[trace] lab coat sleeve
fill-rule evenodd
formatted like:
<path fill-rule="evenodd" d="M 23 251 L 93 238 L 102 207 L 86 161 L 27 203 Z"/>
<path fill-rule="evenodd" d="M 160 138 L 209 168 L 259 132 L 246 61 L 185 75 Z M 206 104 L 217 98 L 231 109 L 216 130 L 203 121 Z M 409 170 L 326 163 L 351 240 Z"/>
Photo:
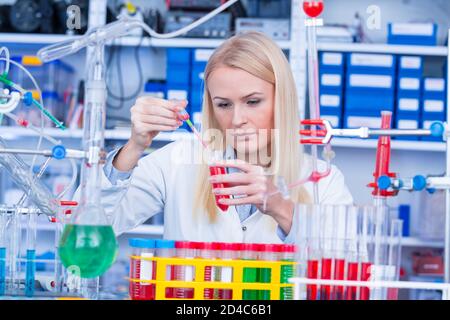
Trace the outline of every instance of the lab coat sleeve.
<path fill-rule="evenodd" d="M 319 184 L 320 204 L 337 205 L 349 205 L 353 204 L 353 198 L 346 185 L 345 182 L 344 176 L 340 170 L 336 167 L 332 166 L 331 172 L 329 176 L 322 180 L 323 186 Z M 298 226 L 296 224 L 298 219 L 293 218 L 291 229 L 289 233 L 286 237 L 282 237 L 284 234 L 279 226 L 277 231 L 279 236 L 282 241 L 288 244 L 295 244 L 295 230 L 298 230 Z M 298 214 L 297 211 L 298 209 L 297 205 L 294 210 L 294 216 Z"/>
<path fill-rule="evenodd" d="M 117 185 L 117 181 L 122 180 L 126 180 L 130 178 L 132 171 L 133 170 L 127 171 L 121 171 L 117 169 L 113 166 L 113 161 L 115 157 L 121 149 L 121 147 L 112 151 L 108 154 L 106 158 L 105 165 L 103 168 L 103 171 L 105 175 L 111 183 L 113 185 Z"/>
<path fill-rule="evenodd" d="M 164 211 L 164 203 L 166 195 L 166 186 L 164 173 L 158 159 L 160 151 L 158 150 L 153 153 L 139 160 L 138 165 L 133 169 L 129 178 L 124 180 L 118 179 L 111 181 L 106 175 L 107 170 L 102 170 L 102 195 L 101 202 L 104 208 L 106 214 L 113 227 L 116 234 L 120 234 L 132 229 L 143 223 L 151 217 Z"/>

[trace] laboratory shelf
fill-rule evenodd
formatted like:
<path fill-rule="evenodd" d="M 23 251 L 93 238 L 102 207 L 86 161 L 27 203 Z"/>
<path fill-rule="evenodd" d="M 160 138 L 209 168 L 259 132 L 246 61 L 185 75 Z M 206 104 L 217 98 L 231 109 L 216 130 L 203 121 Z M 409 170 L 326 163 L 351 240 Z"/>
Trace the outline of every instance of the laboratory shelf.
<path fill-rule="evenodd" d="M 445 143 L 441 142 L 415 141 L 398 141 L 392 140 L 391 144 L 392 150 L 397 150 L 416 151 L 445 152 Z M 377 147 L 377 140 L 373 139 L 365 139 L 367 140 L 344 138 L 336 138 L 332 140 L 332 146 L 338 148 L 374 149 Z M 38 137 L 37 133 L 29 129 L 17 127 L 0 126 L 0 136 L 6 140 L 13 140 L 22 137 Z M 56 139 L 81 139 L 83 135 L 82 129 L 72 129 L 62 130 L 55 128 L 45 128 L 44 133 L 51 136 Z M 162 132 L 157 135 L 154 141 L 175 141 L 181 139 L 193 139 L 195 135 L 186 131 L 175 131 L 173 132 Z M 121 128 L 115 129 L 105 130 L 105 139 L 110 140 L 128 140 L 131 134 L 130 129 Z"/>
<path fill-rule="evenodd" d="M 391 149 L 396 150 L 416 151 L 420 152 L 422 151 L 437 152 L 445 152 L 445 143 L 441 142 L 417 141 L 401 141 L 391 140 Z M 332 140 L 331 145 L 334 147 L 349 148 L 372 149 L 376 149 L 377 145 L 377 139 L 369 139 L 361 140 L 363 139 L 340 138 L 336 138 Z"/>
<path fill-rule="evenodd" d="M 399 54 L 403 54 L 412 55 L 410 54 L 425 56 L 440 56 L 445 57 L 449 55 L 449 51 L 448 47 L 444 46 L 424 46 L 402 45 L 378 44 L 356 43 L 334 43 L 318 42 L 318 50 L 323 51 L 351 52 L 372 53 Z"/>
<path fill-rule="evenodd" d="M 137 46 L 140 42 L 142 46 L 166 48 L 172 47 L 187 48 L 215 48 L 224 42 L 224 39 L 187 38 L 163 39 L 159 39 L 146 37 L 141 41 L 141 37 L 133 36 L 128 36 L 111 41 L 107 44 L 112 44 L 122 46 Z M 0 33 L 0 43 L 9 44 L 45 44 L 43 45 L 52 44 L 67 40 L 75 39 L 80 36 L 44 34 L 30 34 L 8 33 Z M 277 41 L 278 45 L 283 49 L 290 49 L 291 45 L 291 41 Z"/>
<path fill-rule="evenodd" d="M 443 248 L 444 246 L 444 241 L 442 240 L 434 240 L 422 239 L 415 237 L 403 237 L 401 241 L 402 246 L 405 247 L 416 247 L 437 248 Z"/>

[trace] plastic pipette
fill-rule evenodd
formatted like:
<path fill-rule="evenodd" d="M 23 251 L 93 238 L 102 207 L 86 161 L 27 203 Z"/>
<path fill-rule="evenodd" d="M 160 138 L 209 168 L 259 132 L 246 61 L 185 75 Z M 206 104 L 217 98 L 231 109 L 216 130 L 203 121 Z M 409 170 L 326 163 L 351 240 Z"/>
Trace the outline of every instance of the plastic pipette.
<path fill-rule="evenodd" d="M 189 114 L 184 109 L 178 113 L 179 117 L 180 120 L 186 122 L 192 131 L 196 136 L 198 139 L 202 144 L 205 149 L 208 147 L 206 143 L 202 138 L 200 134 L 191 121 L 190 118 Z"/>

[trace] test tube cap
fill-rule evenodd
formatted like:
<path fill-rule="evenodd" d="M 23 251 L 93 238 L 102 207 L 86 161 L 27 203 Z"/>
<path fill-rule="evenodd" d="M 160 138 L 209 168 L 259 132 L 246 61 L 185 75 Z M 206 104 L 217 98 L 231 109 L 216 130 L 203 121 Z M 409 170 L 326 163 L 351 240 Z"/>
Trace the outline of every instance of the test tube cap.
<path fill-rule="evenodd" d="M 176 241 L 175 244 L 175 248 L 178 249 L 196 249 L 198 243 L 194 242 L 186 241 Z"/>
<path fill-rule="evenodd" d="M 175 248 L 175 241 L 171 240 L 157 239 L 156 241 L 155 239 L 155 244 L 156 248 L 165 249 L 170 249 Z"/>
<path fill-rule="evenodd" d="M 129 244 L 131 247 L 138 248 L 155 248 L 155 241 L 154 239 L 136 238 L 130 238 L 129 240 Z"/>

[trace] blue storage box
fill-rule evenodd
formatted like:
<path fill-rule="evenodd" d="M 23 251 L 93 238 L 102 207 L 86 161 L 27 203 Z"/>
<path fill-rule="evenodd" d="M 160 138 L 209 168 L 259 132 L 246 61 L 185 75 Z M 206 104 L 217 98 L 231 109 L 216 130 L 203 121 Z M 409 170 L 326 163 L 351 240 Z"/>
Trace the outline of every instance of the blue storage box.
<path fill-rule="evenodd" d="M 424 99 L 440 99 L 445 100 L 446 98 L 446 80 L 443 78 L 426 78 L 424 79 L 423 88 L 423 93 Z"/>
<path fill-rule="evenodd" d="M 192 66 L 191 79 L 191 84 L 194 86 L 202 86 L 204 81 L 204 76 L 205 66 L 201 65 L 194 65 Z"/>
<path fill-rule="evenodd" d="M 163 81 L 150 81 L 145 84 L 144 92 L 150 95 L 160 98 L 164 99 L 166 96 L 166 89 L 167 91 L 166 83 Z"/>
<path fill-rule="evenodd" d="M 333 89 L 342 89 L 343 85 L 343 75 L 338 73 L 320 72 L 320 92 L 322 92 L 322 90 Z"/>
<path fill-rule="evenodd" d="M 320 91 L 319 102 L 320 103 L 321 111 L 322 112 L 328 109 L 329 111 L 333 110 L 335 112 L 341 112 L 342 108 L 342 90 L 336 89 L 329 89 L 327 90 L 322 90 Z"/>
<path fill-rule="evenodd" d="M 167 71 L 166 80 L 168 85 L 176 85 L 189 86 L 190 80 L 190 65 L 184 65 L 180 64 L 176 65 L 172 64 L 167 66 Z"/>
<path fill-rule="evenodd" d="M 419 114 L 407 113 L 403 113 L 401 114 L 397 114 L 395 118 L 395 128 L 400 129 L 419 129 L 421 125 Z M 399 136 L 401 137 L 395 137 L 396 140 L 419 140 L 419 137 L 403 137 Z"/>
<path fill-rule="evenodd" d="M 402 114 L 414 116 L 418 117 L 420 115 L 421 107 L 420 109 L 421 102 L 421 98 L 415 94 L 407 93 L 403 93 L 398 95 L 396 110 L 397 115 L 398 114 Z"/>
<path fill-rule="evenodd" d="M 381 126 L 381 112 L 356 113 L 348 112 L 344 112 L 344 128 L 351 128 L 368 127 L 374 129 L 379 129 Z"/>
<path fill-rule="evenodd" d="M 320 72 L 326 72 L 330 73 L 343 74 L 344 72 L 344 62 L 345 62 L 343 53 L 329 52 L 320 52 L 319 55 L 319 68 Z"/>
<path fill-rule="evenodd" d="M 389 75 L 394 77 L 396 72 L 396 59 L 394 55 L 384 54 L 374 54 L 352 53 L 347 56 L 347 74 L 366 74 L 385 75 Z"/>
<path fill-rule="evenodd" d="M 395 87 L 394 76 L 390 75 L 376 74 L 357 74 L 349 73 L 347 77 L 346 84 L 347 91 L 354 92 L 360 92 L 368 94 L 370 93 L 377 94 L 393 94 Z"/>
<path fill-rule="evenodd" d="M 394 111 L 394 97 L 393 92 L 385 91 L 380 91 L 377 93 L 351 92 L 347 90 L 345 104 L 345 111 L 353 112 L 366 113 L 378 113 L 385 110 L 388 111 Z"/>
<path fill-rule="evenodd" d="M 167 65 L 169 66 L 175 64 L 179 64 L 190 65 L 191 63 L 191 49 L 181 48 L 168 48 L 167 51 Z"/>
<path fill-rule="evenodd" d="M 212 49 L 193 49 L 192 56 L 192 64 L 195 65 L 203 65 L 203 67 L 206 67 L 206 65 L 209 59 L 214 52 L 214 50 Z"/>
<path fill-rule="evenodd" d="M 407 45 L 436 46 L 437 44 L 437 39 L 438 25 L 430 23 L 388 23 L 388 43 L 391 44 Z"/>
<path fill-rule="evenodd" d="M 193 123 L 200 131 L 202 111 L 203 91 L 196 90 L 192 90 L 190 94 L 190 115 Z"/>
<path fill-rule="evenodd" d="M 435 117 L 436 115 L 440 117 L 445 115 L 446 105 L 446 101 L 443 99 L 423 99 L 423 114 L 424 116 Z"/>
<path fill-rule="evenodd" d="M 415 77 L 420 78 L 422 77 L 423 69 L 423 59 L 422 57 L 414 56 L 401 56 L 400 58 L 399 56 L 398 69 L 398 76 L 407 77 Z"/>
<path fill-rule="evenodd" d="M 422 82 L 421 78 L 417 77 L 413 77 L 399 76 L 398 79 L 398 93 L 401 94 L 410 94 L 415 95 L 420 98 L 421 88 L 421 82 Z"/>

